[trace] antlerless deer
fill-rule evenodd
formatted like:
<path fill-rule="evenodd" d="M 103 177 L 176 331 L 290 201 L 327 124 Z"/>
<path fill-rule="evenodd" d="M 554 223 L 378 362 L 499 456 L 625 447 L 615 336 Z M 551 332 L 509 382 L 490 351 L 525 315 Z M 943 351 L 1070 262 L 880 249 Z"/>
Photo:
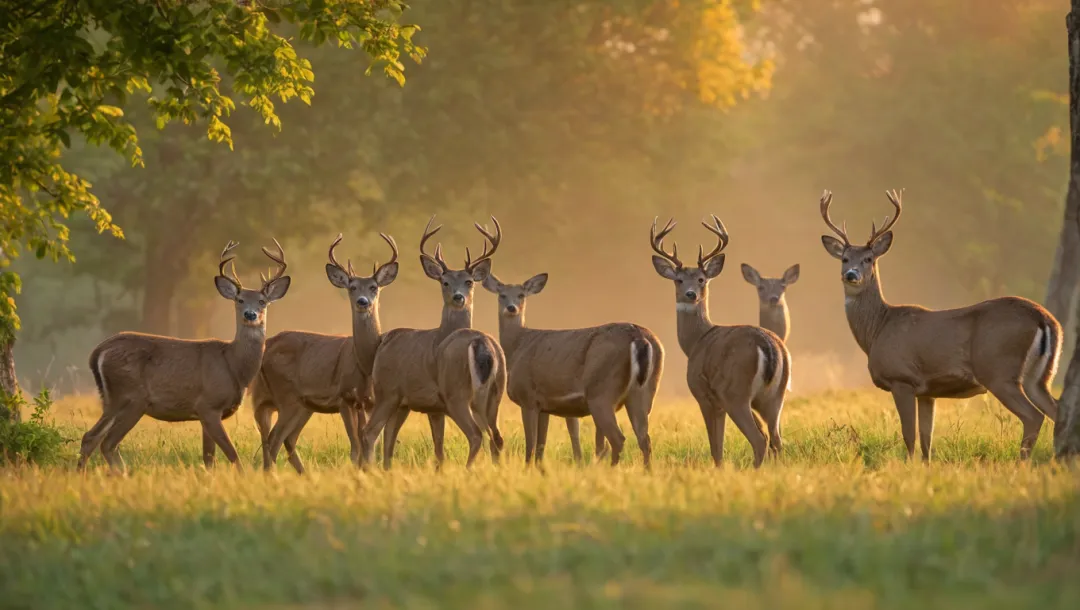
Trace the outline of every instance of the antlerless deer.
<path fill-rule="evenodd" d="M 245 392 L 259 369 L 266 339 L 266 309 L 268 304 L 283 297 L 289 288 L 290 278 L 284 275 L 287 265 L 281 246 L 275 241 L 278 253 L 262 250 L 280 268 L 272 278 L 263 278 L 261 290 L 244 289 L 233 268 L 230 278 L 225 275 L 225 268 L 235 259 L 228 254 L 239 244 L 230 241 L 221 254 L 215 284 L 221 296 L 234 302 L 237 333 L 232 341 L 210 340 L 195 341 L 129 332 L 120 333 L 103 341 L 91 354 L 89 364 L 102 399 L 103 415 L 83 437 L 78 466 L 81 470 L 98 445 L 112 470 L 122 471 L 125 465 L 115 449 L 124 437 L 144 415 L 166 422 L 200 421 L 202 425 L 204 464 L 213 465 L 216 443 L 235 466 L 240 467 L 237 453 L 221 421 L 236 413 Z"/>
<path fill-rule="evenodd" d="M 542 460 L 550 414 L 566 417 L 575 459 L 581 460 L 578 417 L 592 415 L 596 428 L 597 457 L 603 455 L 605 437 L 612 445 L 611 464 L 618 464 L 625 439 L 617 423 L 616 411 L 625 405 L 646 466 L 650 465 L 651 449 L 648 420 L 663 369 L 663 348 L 654 334 L 646 328 L 628 323 L 614 323 L 596 327 L 564 330 L 542 330 L 525 328 L 525 309 L 527 297 L 541 292 L 547 282 L 548 274 L 540 274 L 519 285 L 504 285 L 490 272 L 483 284 L 487 290 L 498 295 L 500 342 L 506 354 L 508 369 L 508 395 L 521 407 L 526 438 L 526 463 L 530 463 L 535 449 L 537 463 Z"/>
<path fill-rule="evenodd" d="M 773 332 L 787 344 L 790 332 L 790 315 L 785 296 L 786 289 L 798 280 L 800 269 L 798 264 L 791 266 L 786 270 L 781 278 L 763 278 L 756 269 L 745 263 L 741 265 L 742 276 L 750 284 L 756 287 L 759 300 L 759 326 Z"/>
<path fill-rule="evenodd" d="M 484 250 L 478 259 L 472 260 L 468 248 L 464 270 L 451 270 L 442 258 L 441 245 L 436 246 L 433 257 L 424 251 L 424 245 L 442 226 L 430 229 L 434 216 L 426 226 L 420 242 L 420 259 L 426 276 L 441 283 L 443 300 L 442 321 L 438 328 L 427 330 L 395 329 L 385 334 L 376 353 L 373 369 L 375 408 L 363 434 L 365 464 L 371 462 L 375 440 L 393 416 L 399 417 L 397 425 L 387 427 L 384 439 L 384 467 L 389 468 L 393 449 L 400 424 L 408 410 L 429 414 L 437 463 L 443 463 L 444 416 L 448 414 L 465 434 L 470 447 L 467 465 L 472 464 L 481 447 L 484 431 L 489 432 L 492 457 L 496 462 L 504 441 L 497 427 L 498 408 L 506 383 L 506 364 L 503 352 L 493 337 L 471 328 L 473 305 L 474 284 L 482 281 L 489 275 L 491 259 L 501 240 L 501 229 L 494 217 L 495 235 L 476 223 L 485 240 Z"/>
<path fill-rule="evenodd" d="M 1062 342 L 1061 324 L 1045 309 L 1032 301 L 1017 297 L 993 298 L 968 307 L 936 311 L 913 305 L 891 305 L 883 297 L 878 262 L 890 249 L 893 239 L 892 229 L 902 212 L 901 196 L 895 190 L 886 194 L 896 213 L 879 230 L 874 223 L 869 240 L 862 246 L 850 244 L 845 227 L 837 227 L 828 216 L 833 194 L 825 190 L 820 200 L 820 213 L 825 223 L 840 239 L 826 235 L 821 238 L 827 253 L 841 261 L 841 279 L 844 289 L 846 315 L 855 340 L 868 358 L 868 370 L 875 386 L 893 394 L 909 459 L 914 456 L 917 425 L 923 460 L 931 459 L 935 398 L 965 398 L 989 392 L 1023 422 L 1020 457 L 1026 459 L 1036 441 L 1045 416 L 1055 420 L 1058 404 L 1048 391 L 1059 361 Z"/>
<path fill-rule="evenodd" d="M 782 340 L 774 332 L 755 326 L 720 326 L 712 324 L 708 311 L 708 283 L 723 270 L 729 236 L 722 222 L 714 215 L 712 224 L 702 223 L 718 240 L 717 246 L 706 255 L 700 245 L 697 268 L 685 267 L 677 255 L 677 242 L 669 254 L 664 250 L 663 240 L 677 225 L 672 218 L 658 234 L 655 219 L 650 234 L 650 244 L 656 254 L 652 257 L 654 268 L 661 277 L 673 281 L 676 293 L 677 332 L 680 346 L 687 357 L 687 383 L 702 412 L 709 438 L 713 459 L 717 466 L 721 465 L 726 421 L 729 415 L 753 447 L 755 469 L 760 466 L 768 449 L 778 456 L 782 449 L 780 420 L 791 373 L 790 356 Z M 764 429 L 754 413 L 761 415 L 765 423 Z"/>
<path fill-rule="evenodd" d="M 351 337 L 286 330 L 268 339 L 260 371 L 253 385 L 252 398 L 256 421 L 262 439 L 264 468 L 269 469 L 275 461 L 283 442 L 290 462 L 301 474 L 305 469 L 295 449 L 296 440 L 313 413 L 340 413 L 350 442 L 350 456 L 355 465 L 361 458 L 360 431 L 364 426 L 365 414 L 373 408 L 371 371 L 381 336 L 379 320 L 379 298 L 382 288 L 393 282 L 398 273 L 398 249 L 392 237 L 379 233 L 393 251 L 389 261 L 373 269 L 372 276 L 366 277 L 355 274 L 350 260 L 344 268 L 333 255 L 342 238 L 340 233 L 329 248 L 326 272 L 331 284 L 348 292 L 353 330 Z M 277 423 L 270 430 L 270 421 L 274 410 L 279 412 Z"/>

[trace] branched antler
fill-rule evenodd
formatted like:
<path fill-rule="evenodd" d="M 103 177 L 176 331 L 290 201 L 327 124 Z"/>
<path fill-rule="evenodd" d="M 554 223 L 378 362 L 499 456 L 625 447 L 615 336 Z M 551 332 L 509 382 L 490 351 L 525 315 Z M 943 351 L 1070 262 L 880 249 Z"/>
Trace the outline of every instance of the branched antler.
<path fill-rule="evenodd" d="M 699 244 L 699 249 L 698 262 L 699 268 L 704 269 L 707 262 L 721 253 L 726 247 L 730 240 L 729 236 L 721 220 L 713 213 L 711 217 L 713 221 L 712 225 L 703 221 L 702 225 L 717 237 L 718 243 L 710 253 L 704 256 L 702 247 Z"/>
<path fill-rule="evenodd" d="M 274 237 L 273 241 L 277 250 L 276 254 L 265 247 L 262 248 L 263 253 L 275 263 L 278 265 L 278 271 L 271 277 L 264 277 L 260 272 L 260 277 L 263 283 L 263 289 L 267 288 L 269 284 L 281 278 L 287 268 L 287 264 L 284 252 L 279 242 Z"/>
<path fill-rule="evenodd" d="M 426 242 L 442 228 L 442 224 L 430 230 L 430 228 L 435 216 L 434 214 L 429 220 L 425 227 L 423 235 L 420 242 L 420 248 L 421 254 L 427 255 L 424 249 Z M 442 268 L 445 273 L 449 269 L 442 257 L 441 250 L 441 244 L 437 244 L 436 249 L 432 257 Z"/>
<path fill-rule="evenodd" d="M 677 242 L 673 242 L 673 249 L 670 254 L 665 251 L 663 247 L 663 240 L 675 227 L 678 223 L 671 217 L 664 227 L 657 234 L 657 222 L 658 218 L 654 216 L 654 220 L 650 232 L 650 242 L 653 250 L 659 255 L 673 264 L 678 270 L 684 266 L 677 256 Z"/>
<path fill-rule="evenodd" d="M 895 213 L 892 217 L 886 216 L 882 228 L 878 229 L 876 223 L 872 223 L 872 231 L 871 236 L 867 243 L 871 244 L 891 229 L 895 224 L 902 212 L 902 203 L 901 201 L 903 189 L 898 192 L 894 189 L 886 192 L 886 195 L 895 209 Z"/>
<path fill-rule="evenodd" d="M 490 216 L 496 229 L 494 235 L 487 230 L 486 226 L 482 226 L 478 223 L 474 223 L 475 228 L 484 236 L 485 240 L 484 248 L 479 258 L 474 261 L 471 258 L 471 254 L 468 247 L 466 247 L 466 252 L 465 271 L 470 272 L 481 262 L 490 258 L 495 252 L 501 242 L 501 227 L 497 219 L 493 216 Z M 489 252 L 488 246 L 490 242 L 491 247 Z"/>
<path fill-rule="evenodd" d="M 824 190 L 820 200 L 820 211 L 823 219 L 829 228 L 842 239 L 845 247 L 850 246 L 850 242 L 846 232 L 846 222 L 839 229 L 830 217 L 829 210 L 832 200 L 832 194 L 829 190 Z"/>
<path fill-rule="evenodd" d="M 381 269 L 396 262 L 397 261 L 399 252 L 395 242 L 392 237 L 383 233 L 378 234 L 388 243 L 392 251 L 392 255 L 389 261 L 381 265 L 377 266 L 377 262 L 373 263 L 373 276 Z"/>
<path fill-rule="evenodd" d="M 234 260 L 236 255 L 229 256 L 230 252 L 240 245 L 236 241 L 230 240 L 221 253 L 219 259 L 219 276 L 224 277 L 235 283 L 238 288 L 241 287 L 241 283 L 236 273 Z M 225 272 L 226 265 L 230 265 L 231 277 L 227 276 Z"/>

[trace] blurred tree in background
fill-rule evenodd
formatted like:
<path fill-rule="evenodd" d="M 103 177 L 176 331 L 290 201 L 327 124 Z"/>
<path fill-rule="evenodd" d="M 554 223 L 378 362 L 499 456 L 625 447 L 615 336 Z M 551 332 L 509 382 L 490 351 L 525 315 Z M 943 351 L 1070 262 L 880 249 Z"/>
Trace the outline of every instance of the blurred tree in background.
<path fill-rule="evenodd" d="M 884 189 L 906 187 L 906 215 L 888 271 L 889 287 L 928 286 L 933 306 L 948 306 L 1010 292 L 1042 300 L 1060 226 L 1066 161 L 1062 8 L 1052 0 L 987 3 L 974 0 L 742 0 L 549 0 L 542 2 L 465 0 L 423 4 L 409 9 L 431 57 L 411 71 L 407 88 L 360 76 L 367 65 L 353 54 L 298 47 L 320 79 L 311 108 L 284 108 L 280 133 L 265 129 L 256 113 L 237 114 L 230 124 L 235 151 L 213 145 L 183 124 L 152 131 L 152 112 L 128 114 L 139 129 L 147 169 L 131 170 L 76 144 L 67 158 L 87 176 L 128 237 L 125 241 L 98 239 L 89 223 L 79 222 L 71 238 L 80 253 L 79 265 L 36 269 L 22 302 L 33 303 L 20 353 L 25 371 L 40 371 L 53 361 L 53 380 L 109 332 L 132 328 L 202 337 L 215 294 L 203 288 L 222 240 L 282 238 L 325 255 L 322 240 L 340 230 L 354 235 L 389 222 L 421 225 L 432 211 L 449 220 L 499 215 L 510 234 L 498 273 L 534 273 L 548 269 L 514 267 L 514 251 L 540 262 L 588 267 L 589 288 L 606 296 L 588 320 L 635 319 L 655 302 L 669 308 L 667 291 L 625 291 L 649 272 L 643 234 L 653 215 L 719 213 L 730 226 L 739 255 L 769 256 L 777 245 L 821 259 L 816 199 L 822 188 L 833 189 L 853 232 L 887 212 Z M 838 303 L 838 299 L 809 299 L 796 307 L 793 350 L 853 349 Z M 653 325 L 664 340 L 674 335 L 671 315 Z M 814 320 L 815 333 L 800 332 L 800 320 Z M 454 225 L 448 222 L 443 241 L 455 240 Z M 814 282 L 815 269 L 804 267 L 805 281 Z M 77 291 L 81 299 L 56 298 Z"/>
<path fill-rule="evenodd" d="M 332 39 L 339 46 L 359 46 L 393 78 L 403 81 L 402 53 L 419 58 L 422 51 L 410 43 L 415 27 L 398 25 L 395 20 L 405 6 L 396 0 L 281 0 L 255 3 L 233 0 L 176 1 L 160 0 L 135 2 L 26 0 L 4 3 L 0 15 L 0 195 L 3 223 L 0 239 L 0 381 L 6 405 L 18 395 L 12 349 L 20 323 L 14 300 L 21 288 L 20 276 L 8 266 L 26 249 L 39 258 L 75 260 L 69 246 L 71 214 L 82 214 L 95 232 L 122 236 L 119 226 L 90 188 L 92 183 L 72 169 L 64 149 L 81 147 L 93 158 L 97 147 L 106 144 L 133 166 L 145 164 L 135 124 L 124 112 L 132 96 L 146 97 L 147 121 L 161 128 L 172 122 L 204 123 L 208 139 L 233 147 L 233 134 L 227 122 L 238 100 L 267 124 L 281 126 L 275 103 L 297 98 L 309 104 L 313 93 L 311 64 L 297 55 L 292 42 L 277 30 L 287 30 L 296 38 L 317 45 Z M 195 142 L 190 138 L 165 146 L 160 154 L 185 155 L 181 141 Z M 162 256 L 153 277 L 177 271 Z M 189 227 L 177 225 L 167 246 L 179 245 L 175 232 Z M 157 203 L 133 193 L 138 205 Z M 9 405 L 1 415 L 18 418 Z"/>

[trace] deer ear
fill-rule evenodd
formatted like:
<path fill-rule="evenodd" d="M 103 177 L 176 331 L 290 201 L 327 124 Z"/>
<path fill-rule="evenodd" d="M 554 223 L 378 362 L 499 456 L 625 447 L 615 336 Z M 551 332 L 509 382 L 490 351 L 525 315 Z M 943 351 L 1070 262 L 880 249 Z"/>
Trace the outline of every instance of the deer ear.
<path fill-rule="evenodd" d="M 379 287 L 383 287 L 387 286 L 395 280 L 399 271 L 399 264 L 396 262 L 392 262 L 379 268 L 376 272 L 374 278 Z"/>
<path fill-rule="evenodd" d="M 442 266 L 431 257 L 425 254 L 421 254 L 420 259 L 423 269 L 427 277 L 437 281 L 441 280 L 443 272 Z"/>
<path fill-rule="evenodd" d="M 756 269 L 747 264 L 743 263 L 741 266 L 742 277 L 750 284 L 756 286 L 760 285 L 761 279 L 760 275 Z"/>
<path fill-rule="evenodd" d="M 288 276 L 284 276 L 271 281 L 268 285 L 263 288 L 262 292 L 269 302 L 274 302 L 284 297 L 288 290 L 291 284 L 291 278 Z"/>
<path fill-rule="evenodd" d="M 708 279 L 712 279 L 720 275 L 725 263 L 726 255 L 721 253 L 708 260 L 702 270 L 704 274 Z"/>
<path fill-rule="evenodd" d="M 493 273 L 489 273 L 486 278 L 482 279 L 482 286 L 489 292 L 497 294 L 502 284 L 494 275 Z"/>
<path fill-rule="evenodd" d="M 219 275 L 214 278 L 216 287 L 220 295 L 225 298 L 233 301 L 237 296 L 240 290 L 236 283 L 230 279 Z"/>
<path fill-rule="evenodd" d="M 546 285 L 548 278 L 548 273 L 541 273 L 527 280 L 523 285 L 524 288 L 527 294 L 531 295 L 535 295 L 540 293 Z"/>
<path fill-rule="evenodd" d="M 349 279 L 348 274 L 337 266 L 327 262 L 326 269 L 327 277 L 332 285 L 338 288 L 347 288 Z"/>
<path fill-rule="evenodd" d="M 789 268 L 785 271 L 783 277 L 783 281 L 785 285 L 790 285 L 795 283 L 799 279 L 800 273 L 800 264 L 795 264 Z"/>
<path fill-rule="evenodd" d="M 652 262 L 657 273 L 662 277 L 666 279 L 673 280 L 677 279 L 677 271 L 671 262 L 657 255 L 652 255 Z"/>
<path fill-rule="evenodd" d="M 827 252 L 836 259 L 842 259 L 845 248 L 845 246 L 841 241 L 834 237 L 826 235 L 821 236 L 822 243 Z"/>
<path fill-rule="evenodd" d="M 887 232 L 878 237 L 870 246 L 871 250 L 876 258 L 883 256 L 890 250 L 893 239 L 893 231 L 887 231 Z"/>
<path fill-rule="evenodd" d="M 472 269 L 471 274 L 474 281 L 481 282 L 491 274 L 491 259 L 484 259 L 477 263 Z"/>

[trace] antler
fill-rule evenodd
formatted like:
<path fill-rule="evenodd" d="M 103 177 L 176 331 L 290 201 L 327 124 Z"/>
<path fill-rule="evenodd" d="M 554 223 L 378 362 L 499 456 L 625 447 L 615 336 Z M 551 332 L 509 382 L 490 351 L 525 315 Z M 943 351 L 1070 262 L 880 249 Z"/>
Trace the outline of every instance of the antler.
<path fill-rule="evenodd" d="M 730 240 L 729 236 L 721 220 L 714 214 L 712 214 L 713 224 L 711 225 L 703 221 L 702 225 L 717 237 L 717 246 L 708 254 L 704 256 L 702 247 L 699 244 L 698 266 L 703 269 L 707 262 L 721 253 L 726 247 Z"/>
<path fill-rule="evenodd" d="M 867 243 L 871 244 L 884 234 L 890 230 L 895 224 L 902 212 L 902 203 L 901 201 L 903 189 L 898 192 L 894 189 L 886 192 L 887 197 L 895 209 L 895 215 L 891 218 L 886 215 L 882 228 L 878 230 L 876 223 L 872 223 L 872 231 L 871 236 Z"/>
<path fill-rule="evenodd" d="M 820 200 L 820 209 L 823 219 L 829 228 L 843 240 L 845 246 L 851 245 L 846 232 L 846 221 L 840 229 L 832 222 L 829 214 L 829 210 L 832 199 L 832 194 L 829 190 L 824 190 Z"/>
<path fill-rule="evenodd" d="M 343 238 L 342 234 L 340 232 L 329 248 L 328 255 L 330 263 L 332 264 L 342 271 L 347 273 L 350 277 L 352 276 L 351 267 L 351 260 L 348 270 L 338 262 L 334 254 L 335 249 L 339 245 Z"/>
<path fill-rule="evenodd" d="M 650 232 L 650 242 L 653 250 L 662 257 L 681 269 L 684 266 L 677 256 L 677 242 L 673 243 L 673 249 L 671 254 L 667 253 L 663 248 L 663 239 L 673 230 L 677 223 L 672 217 L 658 234 L 656 225 L 658 218 L 654 216 L 654 220 Z"/>
<path fill-rule="evenodd" d="M 377 263 L 373 263 L 373 276 L 377 273 L 379 269 L 383 268 L 396 262 L 398 257 L 399 252 L 395 242 L 392 237 L 383 233 L 378 234 L 387 242 L 392 250 L 392 255 L 389 261 L 381 265 L 376 267 Z"/>
<path fill-rule="evenodd" d="M 264 277 L 260 272 L 260 277 L 262 280 L 264 289 L 271 283 L 282 277 L 287 267 L 287 263 L 285 259 L 285 254 L 279 242 L 274 238 L 273 240 L 277 250 L 276 254 L 272 252 L 266 247 L 262 248 L 263 253 L 275 263 L 279 266 L 278 270 L 273 277 Z"/>
<path fill-rule="evenodd" d="M 442 225 L 437 226 L 434 230 L 429 230 L 435 216 L 434 214 L 429 220 L 426 226 L 420 242 L 420 249 L 421 253 L 427 255 L 424 249 L 424 247 L 428 239 L 438 232 L 442 227 Z M 440 264 L 445 273 L 448 269 L 448 267 L 442 257 L 441 250 L 441 244 L 437 244 L 436 249 L 433 256 L 434 260 Z"/>
<path fill-rule="evenodd" d="M 475 228 L 484 236 L 485 242 L 483 251 L 479 258 L 473 261 L 468 247 L 466 247 L 466 253 L 465 270 L 471 272 L 476 265 L 485 260 L 490 258 L 495 252 L 501 242 L 501 227 L 495 216 L 490 216 L 495 226 L 495 234 L 493 235 L 487 230 L 486 225 L 482 226 L 478 223 L 474 223 Z M 490 252 L 488 246 L 489 242 L 491 246 Z"/>
<path fill-rule="evenodd" d="M 236 241 L 230 240 L 221 253 L 219 259 L 219 275 L 233 281 L 239 288 L 242 284 L 236 274 L 234 262 L 236 256 L 226 256 L 239 245 Z M 231 273 L 232 277 L 230 279 L 225 273 L 225 266 L 231 264 Z"/>

